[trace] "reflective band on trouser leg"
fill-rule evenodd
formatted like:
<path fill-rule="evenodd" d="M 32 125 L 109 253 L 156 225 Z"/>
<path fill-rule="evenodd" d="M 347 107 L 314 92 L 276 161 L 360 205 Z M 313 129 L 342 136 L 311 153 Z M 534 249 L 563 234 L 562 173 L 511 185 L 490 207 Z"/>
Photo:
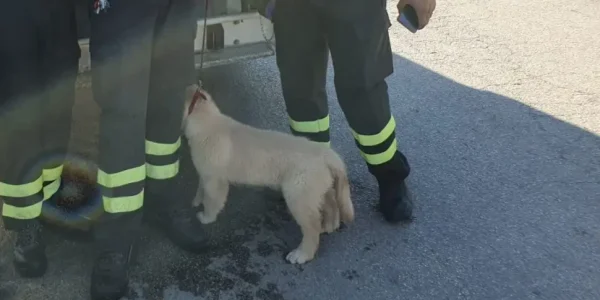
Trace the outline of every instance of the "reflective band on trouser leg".
<path fill-rule="evenodd" d="M 44 177 L 40 176 L 36 181 L 20 185 L 13 185 L 0 182 L 0 197 L 2 197 L 4 202 L 3 204 L 2 215 L 13 219 L 28 220 L 37 218 L 41 214 L 43 201 L 47 200 L 57 192 L 60 186 L 61 181 L 59 176 L 51 182 L 45 186 L 43 185 L 44 181 Z"/>
<path fill-rule="evenodd" d="M 143 206 L 144 194 L 144 181 L 146 177 L 146 171 L 145 164 L 137 167 L 119 172 L 111 174 L 106 173 L 102 170 L 98 170 L 97 181 L 102 188 L 103 202 L 104 210 L 109 213 L 123 213 L 136 211 Z"/>
<path fill-rule="evenodd" d="M 394 119 L 392 116 L 387 124 L 379 133 L 372 135 L 363 135 L 358 133 L 353 130 L 352 133 L 355 139 L 357 145 L 362 156 L 368 164 L 374 166 L 383 164 L 392 160 L 397 150 L 397 142 L 395 136 L 395 130 L 396 124 Z"/>
<path fill-rule="evenodd" d="M 179 150 L 181 143 L 181 138 L 178 138 L 175 143 L 159 143 L 147 140 L 145 144 L 146 150 L 146 174 L 149 179 L 162 180 L 173 178 L 179 173 Z"/>
<path fill-rule="evenodd" d="M 321 143 L 326 145 L 330 145 L 330 134 L 329 136 L 330 121 L 329 114 L 323 118 L 313 121 L 297 121 L 289 118 L 290 129 L 294 135 L 299 136 L 305 137 L 315 142 Z"/>
<path fill-rule="evenodd" d="M 63 165 L 62 165 L 52 168 L 47 168 L 43 169 L 43 175 L 42 173 L 43 181 L 45 182 L 49 181 L 53 181 L 59 178 L 62 174 L 63 169 Z"/>

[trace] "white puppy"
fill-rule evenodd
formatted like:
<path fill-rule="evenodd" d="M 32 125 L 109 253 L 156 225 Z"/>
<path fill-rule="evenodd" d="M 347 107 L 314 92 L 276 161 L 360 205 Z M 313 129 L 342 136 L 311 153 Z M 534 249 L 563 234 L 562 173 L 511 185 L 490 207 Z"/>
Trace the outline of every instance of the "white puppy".
<path fill-rule="evenodd" d="M 201 180 L 193 205 L 197 206 L 203 204 L 204 210 L 196 215 L 203 224 L 213 223 L 226 203 L 230 184 L 237 184 L 270 187 L 281 191 L 291 213 L 301 228 L 303 237 L 299 246 L 285 257 L 289 262 L 301 264 L 313 259 L 319 246 L 319 239 L 322 232 L 331 233 L 340 227 L 340 221 L 348 223 L 354 220 L 354 212 L 345 165 L 339 155 L 327 146 L 312 142 L 307 139 L 276 131 L 258 129 L 241 123 L 221 113 L 209 94 L 195 86 L 188 89 L 183 121 L 184 132 L 189 142 L 193 162 Z M 204 195 L 200 195 L 203 187 Z"/>

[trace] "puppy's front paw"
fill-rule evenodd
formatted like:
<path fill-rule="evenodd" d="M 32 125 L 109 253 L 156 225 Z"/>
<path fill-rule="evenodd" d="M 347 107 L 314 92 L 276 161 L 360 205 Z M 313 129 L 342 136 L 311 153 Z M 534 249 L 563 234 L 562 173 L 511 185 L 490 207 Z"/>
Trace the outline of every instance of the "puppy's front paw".
<path fill-rule="evenodd" d="M 202 211 L 203 212 L 198 212 L 196 216 L 197 216 L 198 220 L 203 224 L 208 224 L 212 223 L 216 221 L 216 216 L 208 216 Z"/>
<path fill-rule="evenodd" d="M 313 259 L 314 258 L 306 254 L 299 249 L 296 249 L 292 251 L 285 257 L 287 261 L 293 264 L 303 264 Z"/>
<path fill-rule="evenodd" d="M 340 228 L 340 223 L 339 219 L 330 219 L 324 221 L 324 224 L 322 224 L 322 232 L 320 233 L 325 233 L 330 234 L 336 231 Z"/>

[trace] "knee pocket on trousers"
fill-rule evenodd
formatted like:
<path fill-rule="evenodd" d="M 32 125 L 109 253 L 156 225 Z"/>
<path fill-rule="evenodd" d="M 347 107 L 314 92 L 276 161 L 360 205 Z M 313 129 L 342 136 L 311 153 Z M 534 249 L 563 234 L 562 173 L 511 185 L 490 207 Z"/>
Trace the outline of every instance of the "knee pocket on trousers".
<path fill-rule="evenodd" d="M 361 21 L 344 21 L 338 20 L 331 26 L 327 37 L 335 72 L 335 79 L 336 85 L 367 88 L 375 85 L 393 73 L 393 56 L 388 31 L 388 21 L 387 14 L 384 10 L 378 12 L 378 15 L 372 19 L 365 19 Z"/>

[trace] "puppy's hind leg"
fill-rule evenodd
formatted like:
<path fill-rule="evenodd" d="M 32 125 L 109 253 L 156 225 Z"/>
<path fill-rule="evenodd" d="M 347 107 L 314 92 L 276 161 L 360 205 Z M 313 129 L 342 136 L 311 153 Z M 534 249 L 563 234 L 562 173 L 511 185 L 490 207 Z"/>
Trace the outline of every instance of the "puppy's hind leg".
<path fill-rule="evenodd" d="M 336 231 L 340 226 L 340 213 L 335 197 L 335 192 L 332 188 L 325 193 L 323 201 L 321 210 L 322 214 L 322 233 L 332 233 Z"/>
<path fill-rule="evenodd" d="M 311 205 L 318 202 L 309 197 L 322 197 L 322 195 L 315 195 L 307 189 L 300 192 L 296 188 L 296 192 L 284 191 L 284 196 L 288 207 L 291 213 L 300 227 L 303 235 L 300 245 L 286 256 L 286 260 L 293 264 L 302 264 L 313 259 L 318 249 L 321 230 L 322 230 L 320 208 L 316 205 Z"/>
<path fill-rule="evenodd" d="M 204 209 L 203 211 L 197 213 L 197 217 L 201 223 L 208 224 L 216 221 L 218 215 L 223 208 L 227 200 L 228 193 L 229 189 L 229 183 L 225 180 L 220 179 L 216 178 L 206 178 L 203 183 L 205 196 L 202 202 Z"/>
<path fill-rule="evenodd" d="M 192 202 L 192 206 L 195 207 L 201 206 L 199 205 L 202 204 L 203 200 L 203 193 L 202 189 L 203 183 L 201 179 L 200 182 L 199 182 L 196 194 Z"/>

